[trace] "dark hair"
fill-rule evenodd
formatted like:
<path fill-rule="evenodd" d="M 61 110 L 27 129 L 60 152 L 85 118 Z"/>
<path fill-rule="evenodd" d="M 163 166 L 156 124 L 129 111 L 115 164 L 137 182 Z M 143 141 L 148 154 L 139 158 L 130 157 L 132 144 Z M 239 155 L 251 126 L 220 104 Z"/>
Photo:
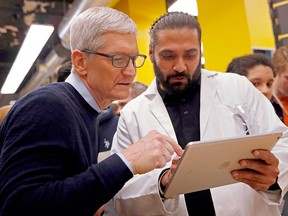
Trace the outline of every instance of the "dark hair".
<path fill-rule="evenodd" d="M 274 77 L 275 75 L 274 67 L 270 58 L 264 54 L 260 53 L 254 53 L 256 54 L 252 54 L 246 55 L 232 59 L 232 60 L 229 64 L 226 70 L 226 72 L 236 73 L 247 77 L 248 73 L 248 70 L 254 67 L 259 65 L 263 65 L 271 68 L 273 72 Z"/>
<path fill-rule="evenodd" d="M 72 66 L 72 62 L 71 61 L 67 61 L 69 62 L 66 62 L 58 69 L 57 74 L 57 82 L 64 82 L 69 75 L 70 75 Z"/>
<path fill-rule="evenodd" d="M 170 29 L 174 29 L 189 28 L 193 30 L 196 29 L 198 33 L 199 44 L 201 44 L 201 29 L 200 25 L 197 20 L 197 18 L 187 13 L 179 12 L 169 12 L 159 17 L 152 25 L 149 32 L 150 36 L 150 47 L 154 48 L 156 41 L 157 43 L 157 33 L 159 30 Z"/>

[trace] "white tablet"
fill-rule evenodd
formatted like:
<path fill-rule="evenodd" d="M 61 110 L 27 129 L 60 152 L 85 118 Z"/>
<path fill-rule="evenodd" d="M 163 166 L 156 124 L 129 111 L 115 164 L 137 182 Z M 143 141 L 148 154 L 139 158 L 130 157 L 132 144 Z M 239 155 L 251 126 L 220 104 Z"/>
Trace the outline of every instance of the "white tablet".
<path fill-rule="evenodd" d="M 174 174 L 171 179 L 164 192 L 164 196 L 167 198 L 172 197 L 176 195 L 188 193 L 202 190 L 219 186 L 235 183 L 237 182 L 231 177 L 231 171 L 234 170 L 240 169 L 239 160 L 244 159 L 253 159 L 252 151 L 256 149 L 264 149 L 270 151 L 282 135 L 282 133 L 269 133 L 271 134 L 254 135 L 225 139 L 210 141 L 200 141 L 188 143 L 186 147 L 183 155 Z"/>

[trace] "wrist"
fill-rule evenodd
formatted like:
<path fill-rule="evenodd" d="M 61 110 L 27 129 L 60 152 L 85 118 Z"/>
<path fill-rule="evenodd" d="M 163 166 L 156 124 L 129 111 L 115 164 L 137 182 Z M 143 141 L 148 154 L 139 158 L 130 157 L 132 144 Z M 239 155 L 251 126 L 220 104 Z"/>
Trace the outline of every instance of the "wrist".
<path fill-rule="evenodd" d="M 169 169 L 164 169 L 166 170 L 163 170 L 159 176 L 158 182 L 159 188 L 159 193 L 161 198 L 164 199 L 165 199 L 164 195 L 163 195 L 166 188 L 168 181 L 167 183 L 165 179 L 162 179 L 166 176 L 168 176 L 167 171 L 168 173 Z"/>

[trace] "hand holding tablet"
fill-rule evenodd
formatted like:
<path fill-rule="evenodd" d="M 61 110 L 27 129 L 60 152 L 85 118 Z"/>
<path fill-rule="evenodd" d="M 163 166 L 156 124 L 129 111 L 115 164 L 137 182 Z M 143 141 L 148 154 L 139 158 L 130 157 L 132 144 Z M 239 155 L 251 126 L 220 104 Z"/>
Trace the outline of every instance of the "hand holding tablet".
<path fill-rule="evenodd" d="M 239 182 L 232 177 L 231 171 L 243 169 L 243 167 L 239 165 L 239 161 L 245 159 L 258 159 L 251 153 L 257 149 L 268 150 L 270 151 L 274 146 L 282 135 L 282 133 L 268 133 L 270 134 L 252 135 L 219 140 L 190 142 L 186 147 L 183 155 L 177 167 L 175 172 L 165 190 L 163 195 L 167 198 L 172 197 L 176 195 L 193 192 L 215 187 Z M 240 173 L 242 178 L 244 173 Z"/>

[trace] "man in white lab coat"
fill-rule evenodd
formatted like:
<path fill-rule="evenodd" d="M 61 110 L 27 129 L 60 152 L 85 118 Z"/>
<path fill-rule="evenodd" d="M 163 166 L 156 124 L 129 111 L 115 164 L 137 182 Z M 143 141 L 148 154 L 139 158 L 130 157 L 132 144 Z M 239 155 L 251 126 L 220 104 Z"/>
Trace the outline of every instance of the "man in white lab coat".
<path fill-rule="evenodd" d="M 150 58 L 153 64 L 156 77 L 145 92 L 127 104 L 121 112 L 118 128 L 112 146 L 112 151 L 121 151 L 135 142 L 152 130 L 156 130 L 161 133 L 170 136 L 184 148 L 189 141 L 204 140 L 241 136 L 271 132 L 283 132 L 287 137 L 287 128 L 277 117 L 270 102 L 244 77 L 234 74 L 228 74 L 210 71 L 202 69 L 200 59 L 201 29 L 196 19 L 188 14 L 177 12 L 172 12 L 164 15 L 155 21 L 150 30 Z M 134 176 L 114 198 L 115 207 L 122 215 L 203 215 L 207 216 L 214 215 L 227 216 L 234 215 L 247 216 L 280 215 L 279 206 L 287 190 L 288 178 L 288 139 L 283 137 L 276 145 L 271 152 L 262 150 L 253 151 L 254 156 L 259 160 L 241 160 L 240 165 L 246 169 L 234 171 L 231 174 L 239 183 L 213 188 L 200 192 L 177 196 L 171 199 L 165 199 L 161 193 L 169 181 L 174 169 L 169 169 L 171 163 L 167 164 L 167 170 L 160 169 L 141 175 Z M 204 163 L 210 158 L 202 158 Z"/>

